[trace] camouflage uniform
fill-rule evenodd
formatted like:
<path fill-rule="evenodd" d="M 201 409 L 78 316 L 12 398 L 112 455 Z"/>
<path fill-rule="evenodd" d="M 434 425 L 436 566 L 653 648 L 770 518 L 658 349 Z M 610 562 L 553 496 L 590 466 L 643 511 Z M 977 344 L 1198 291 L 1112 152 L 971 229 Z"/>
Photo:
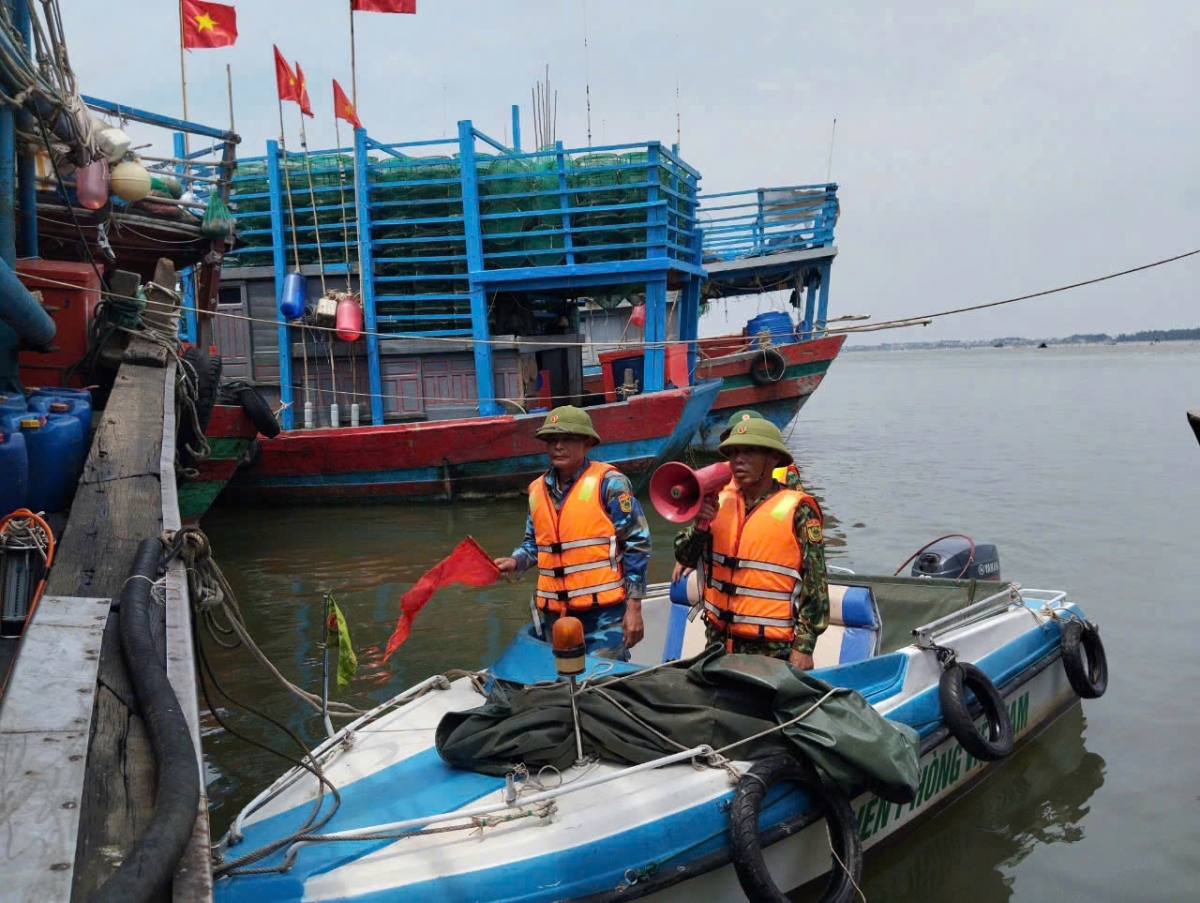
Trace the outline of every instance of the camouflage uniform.
<path fill-rule="evenodd" d="M 808 503 L 801 503 L 794 513 L 794 529 L 802 550 L 802 576 L 795 605 L 795 638 L 793 642 L 766 642 L 745 638 L 733 637 L 731 652 L 739 653 L 762 654 L 785 657 L 793 650 L 811 656 L 818 636 L 828 627 L 829 601 L 823 540 L 812 541 L 807 524 L 821 519 Z M 675 558 L 681 565 L 693 568 L 699 564 L 706 546 L 711 540 L 711 532 L 697 530 L 694 525 L 690 525 L 675 537 Z M 727 636 L 706 621 L 707 642 L 726 642 Z M 747 515 L 782 488 L 776 481 L 768 492 L 746 508 Z M 787 489 L 800 489 L 799 477 L 789 471 Z"/>

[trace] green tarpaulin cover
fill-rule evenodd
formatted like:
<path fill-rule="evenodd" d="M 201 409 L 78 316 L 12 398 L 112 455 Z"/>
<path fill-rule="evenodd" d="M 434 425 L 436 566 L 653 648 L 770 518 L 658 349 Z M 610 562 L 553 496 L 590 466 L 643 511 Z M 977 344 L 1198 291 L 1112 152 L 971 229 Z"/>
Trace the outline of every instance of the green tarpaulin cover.
<path fill-rule="evenodd" d="M 717 646 L 696 657 L 654 670 L 590 682 L 577 699 L 584 736 L 584 752 L 613 763 L 637 764 L 704 744 L 719 749 L 799 716 L 832 690 L 832 695 L 802 721 L 731 749 L 723 755 L 732 760 L 754 760 L 783 752 L 809 758 L 851 798 L 866 789 L 897 804 L 914 800 L 918 784 L 919 737 L 912 728 L 884 719 L 854 689 L 834 688 L 780 660 L 761 656 L 726 654 Z M 436 748 L 451 766 L 501 777 L 523 763 L 531 772 L 546 764 L 564 770 L 573 764 L 576 754 L 567 682 L 518 686 L 497 681 L 482 708 L 445 715 L 436 731 Z"/>

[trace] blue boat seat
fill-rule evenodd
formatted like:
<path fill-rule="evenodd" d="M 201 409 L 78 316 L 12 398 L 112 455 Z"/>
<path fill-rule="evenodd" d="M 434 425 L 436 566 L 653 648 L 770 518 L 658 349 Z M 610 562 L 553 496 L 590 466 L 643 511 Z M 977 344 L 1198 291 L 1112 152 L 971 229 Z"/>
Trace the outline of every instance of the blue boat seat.
<path fill-rule="evenodd" d="M 830 599 L 829 627 L 818 638 L 814 651 L 814 667 L 823 668 L 869 659 L 878 652 L 881 634 L 881 622 L 876 603 L 869 587 L 829 583 L 828 587 Z"/>

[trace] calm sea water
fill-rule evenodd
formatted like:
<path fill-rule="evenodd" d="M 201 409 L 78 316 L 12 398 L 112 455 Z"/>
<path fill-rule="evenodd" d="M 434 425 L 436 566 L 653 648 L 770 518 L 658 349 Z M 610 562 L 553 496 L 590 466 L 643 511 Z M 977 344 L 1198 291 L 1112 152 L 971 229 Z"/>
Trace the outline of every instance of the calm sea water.
<path fill-rule="evenodd" d="M 864 889 L 871 901 L 1194 900 L 1200 898 L 1200 654 L 1200 449 L 1185 421 L 1185 408 L 1200 406 L 1200 345 L 1160 345 L 844 354 L 792 428 L 789 439 L 808 486 L 824 503 L 832 562 L 863 572 L 890 572 L 928 539 L 953 531 L 998 544 L 1004 576 L 1032 587 L 1066 589 L 1101 626 L 1111 667 L 1108 695 L 1073 709 L 972 793 L 905 839 L 867 855 Z M 363 705 L 384 699 L 432 672 L 485 665 L 527 618 L 528 586 L 506 586 L 438 597 L 422 614 L 412 637 L 389 664 L 380 660 L 402 591 L 467 533 L 498 555 L 520 539 L 525 511 L 518 502 L 483 505 L 214 511 L 204 524 L 259 643 L 291 678 L 315 691 L 320 687 L 320 592 L 332 589 L 350 622 L 361 668 L 344 699 Z M 208 715 L 205 740 L 215 831 L 284 765 L 223 730 Z M 277 714 L 310 739 L 320 735 L 316 719 L 305 716 L 241 654 L 218 651 L 212 663 L 231 695 Z M 670 526 L 655 518 L 652 579 L 666 579 L 670 570 Z M 286 749 L 283 732 L 235 721 L 250 737 Z"/>

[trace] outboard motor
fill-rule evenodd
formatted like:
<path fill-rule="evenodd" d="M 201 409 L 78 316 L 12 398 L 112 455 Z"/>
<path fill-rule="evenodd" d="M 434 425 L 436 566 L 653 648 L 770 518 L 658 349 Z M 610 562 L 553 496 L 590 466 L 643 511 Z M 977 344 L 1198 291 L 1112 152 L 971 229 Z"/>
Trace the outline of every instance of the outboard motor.
<path fill-rule="evenodd" d="M 1000 581 L 1000 564 L 996 546 L 992 544 L 974 544 L 966 536 L 953 536 L 942 538 L 928 545 L 917 555 L 910 574 L 915 577 L 929 577 L 951 579 L 974 579 Z"/>

